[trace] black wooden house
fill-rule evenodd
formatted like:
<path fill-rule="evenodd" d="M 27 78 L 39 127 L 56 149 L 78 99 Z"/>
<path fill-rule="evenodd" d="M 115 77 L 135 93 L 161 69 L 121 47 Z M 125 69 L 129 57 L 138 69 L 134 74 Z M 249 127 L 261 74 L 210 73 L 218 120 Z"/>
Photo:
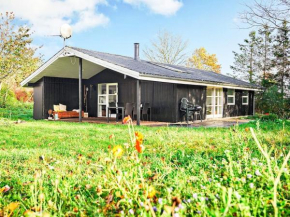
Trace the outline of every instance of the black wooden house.
<path fill-rule="evenodd" d="M 80 108 L 87 111 L 90 117 L 106 117 L 108 104 L 111 102 L 135 103 L 139 108 L 142 103 L 150 103 L 151 109 L 152 121 L 175 122 L 179 122 L 181 118 L 179 110 L 179 105 L 181 98 L 186 97 L 194 104 L 202 106 L 203 119 L 253 115 L 254 113 L 254 92 L 258 90 L 258 86 L 217 73 L 179 66 L 151 62 L 139 59 L 139 44 L 135 44 L 135 54 L 134 58 L 104 53 L 73 47 L 65 47 L 57 53 L 37 70 L 22 82 L 22 86 L 34 87 L 34 108 L 33 115 L 34 119 L 42 119 L 47 118 L 48 110 L 53 109 L 53 105 L 61 103 L 67 105 L 67 110 L 79 109 Z M 140 108 L 137 112 L 138 123 L 140 123 Z M 87 101 L 83 102 L 85 94 Z"/>

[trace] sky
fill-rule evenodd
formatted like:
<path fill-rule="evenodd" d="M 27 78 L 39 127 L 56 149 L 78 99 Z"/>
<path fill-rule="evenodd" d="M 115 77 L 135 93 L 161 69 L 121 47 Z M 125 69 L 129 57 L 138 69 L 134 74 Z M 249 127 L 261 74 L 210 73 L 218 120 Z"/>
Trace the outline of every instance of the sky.
<path fill-rule="evenodd" d="M 173 34 L 181 36 L 184 40 L 188 40 L 189 44 L 186 53 L 190 56 L 196 48 L 205 47 L 208 52 L 212 54 L 216 54 L 220 64 L 222 65 L 222 73 L 225 74 L 231 73 L 230 65 L 234 62 L 232 51 L 239 51 L 238 43 L 243 43 L 243 41 L 248 35 L 250 29 L 240 29 L 239 13 L 245 9 L 243 4 L 253 2 L 253 0 L 24 0 L 0 0 L 0 12 L 13 11 L 15 14 L 17 23 L 27 25 L 31 27 L 33 31 L 33 44 L 36 46 L 42 46 L 39 51 L 43 55 L 43 59 L 47 60 L 63 47 L 63 42 L 61 38 L 50 36 L 59 34 L 59 29 L 62 24 L 67 23 L 71 25 L 73 30 L 73 34 L 71 38 L 67 40 L 66 45 L 89 49 L 104 52 L 134 57 L 134 43 L 140 43 L 140 53 L 141 59 L 146 59 L 142 51 L 146 46 L 150 46 L 152 40 L 155 40 L 159 31 L 164 30 L 168 31 Z"/>

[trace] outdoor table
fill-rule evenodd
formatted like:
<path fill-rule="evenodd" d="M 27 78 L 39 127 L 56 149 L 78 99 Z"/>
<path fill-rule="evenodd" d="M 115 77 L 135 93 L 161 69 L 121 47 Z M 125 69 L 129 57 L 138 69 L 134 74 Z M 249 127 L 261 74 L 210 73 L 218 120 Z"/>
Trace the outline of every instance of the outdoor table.
<path fill-rule="evenodd" d="M 122 118 L 123 121 L 124 117 L 124 107 L 108 107 L 107 121 L 109 124 L 109 117 L 110 111 L 114 109 L 115 111 L 116 109 L 116 122 L 118 122 L 118 118 L 119 110 L 121 110 Z"/>

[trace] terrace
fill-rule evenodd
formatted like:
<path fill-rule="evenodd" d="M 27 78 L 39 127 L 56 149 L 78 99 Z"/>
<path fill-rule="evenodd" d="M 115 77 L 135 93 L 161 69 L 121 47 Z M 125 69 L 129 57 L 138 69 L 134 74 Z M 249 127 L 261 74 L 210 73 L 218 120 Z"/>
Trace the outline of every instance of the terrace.
<path fill-rule="evenodd" d="M 189 122 L 188 127 L 203 127 L 207 128 L 212 127 L 228 127 L 233 126 L 237 124 L 244 124 L 249 122 L 250 120 L 246 119 L 234 118 L 225 118 L 221 119 L 215 119 L 203 120 L 205 121 L 201 122 L 198 120 L 193 122 L 191 121 Z M 86 123 L 101 124 L 122 125 L 122 121 L 116 122 L 116 118 L 110 118 L 110 120 L 108 123 L 106 118 L 102 118 L 91 117 L 87 118 L 83 118 L 82 122 Z M 186 122 L 182 122 L 172 123 L 167 122 L 147 121 L 142 121 L 140 122 L 141 126 L 148 126 L 152 127 L 163 126 L 177 126 L 175 127 L 187 126 Z M 65 119 L 61 119 L 57 121 L 70 122 L 76 122 L 80 121 L 76 118 L 69 118 Z M 133 121 L 133 125 L 137 125 L 137 121 Z"/>

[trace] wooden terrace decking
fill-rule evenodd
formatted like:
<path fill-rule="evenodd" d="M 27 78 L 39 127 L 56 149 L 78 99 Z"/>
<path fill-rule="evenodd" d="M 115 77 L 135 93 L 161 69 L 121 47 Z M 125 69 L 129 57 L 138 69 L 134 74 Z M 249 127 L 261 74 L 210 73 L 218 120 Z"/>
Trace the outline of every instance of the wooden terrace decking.
<path fill-rule="evenodd" d="M 221 119 L 213 119 L 205 120 L 202 122 L 199 121 L 189 122 L 188 127 L 229 127 L 238 124 L 248 123 L 250 120 L 245 119 L 233 118 L 223 118 Z M 91 117 L 87 118 L 83 118 L 83 122 L 86 123 L 103 124 L 122 125 L 122 121 L 116 122 L 116 118 L 110 118 L 110 122 L 108 123 L 106 118 L 100 118 Z M 186 122 L 171 123 L 165 122 L 145 121 L 141 121 L 141 126 L 148 126 L 152 127 L 165 126 L 174 126 L 178 127 L 183 126 L 187 126 Z M 78 122 L 78 118 L 68 118 L 66 119 L 61 119 L 57 121 L 72 122 Z M 133 121 L 133 124 L 136 125 L 136 121 Z"/>

